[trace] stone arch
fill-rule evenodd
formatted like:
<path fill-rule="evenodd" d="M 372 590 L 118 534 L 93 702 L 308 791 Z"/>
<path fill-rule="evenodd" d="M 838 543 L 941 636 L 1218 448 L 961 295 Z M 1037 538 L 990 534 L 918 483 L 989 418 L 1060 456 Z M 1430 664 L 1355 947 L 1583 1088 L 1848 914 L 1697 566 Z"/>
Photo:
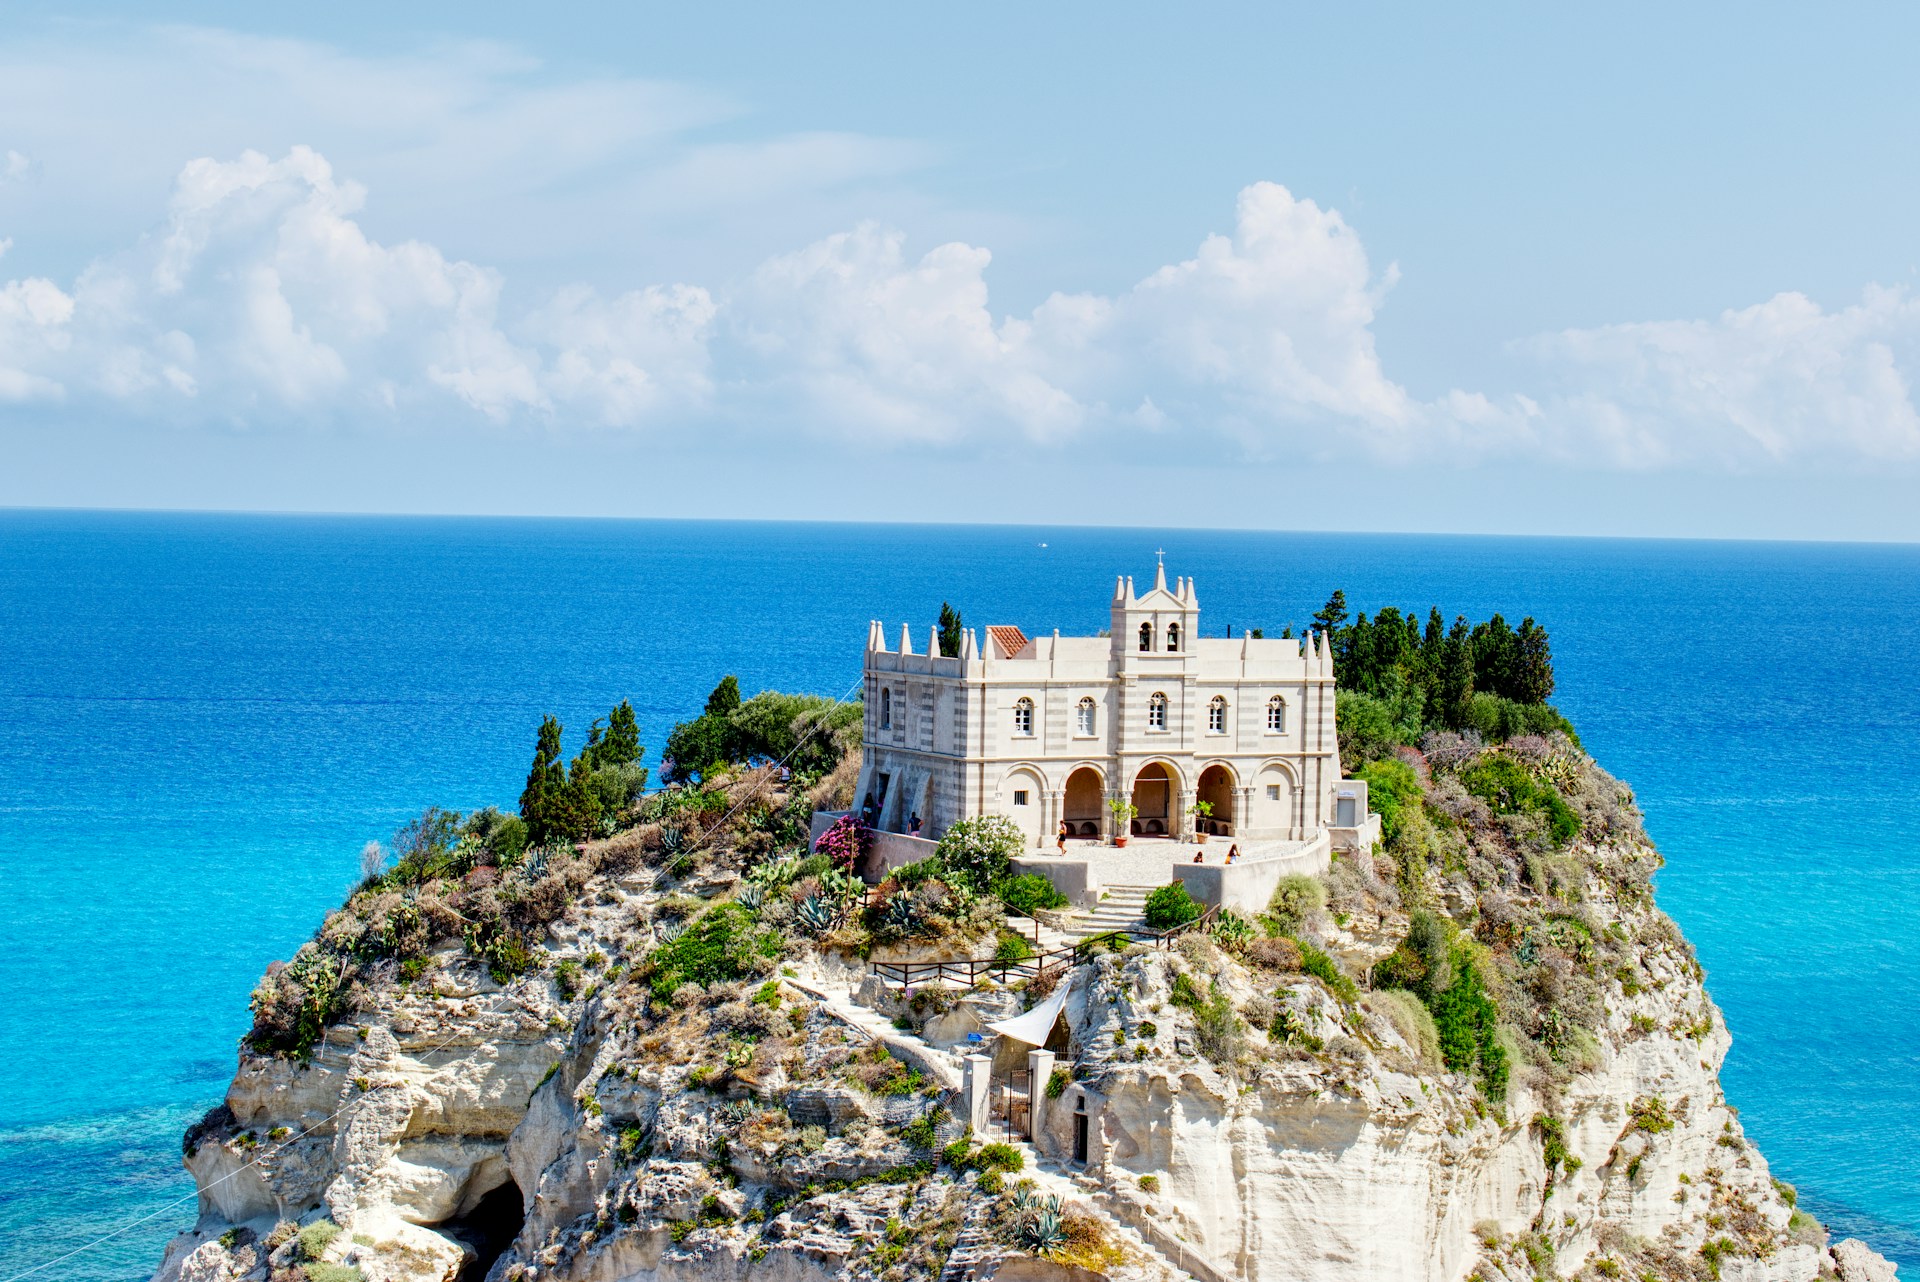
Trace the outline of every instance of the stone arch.
<path fill-rule="evenodd" d="M 1142 765 L 1135 775 L 1131 787 L 1131 800 L 1137 811 L 1132 823 L 1133 834 L 1149 836 L 1165 836 L 1177 832 L 1180 817 L 1182 778 L 1177 768 L 1163 760 L 1153 760 Z"/>
<path fill-rule="evenodd" d="M 1197 800 L 1208 803 L 1212 809 L 1208 823 L 1212 831 L 1233 832 L 1237 817 L 1238 781 L 1234 771 L 1224 761 L 1208 764 L 1200 773 L 1196 784 Z"/>
<path fill-rule="evenodd" d="M 1012 819 L 1021 828 L 1026 846 L 1035 848 L 1041 844 L 1045 810 L 1045 784 L 1042 772 L 1029 764 L 1012 767 L 1003 778 L 999 793 L 1000 812 Z"/>
<path fill-rule="evenodd" d="M 1105 781 L 1103 771 L 1091 764 L 1083 764 L 1074 768 L 1067 776 L 1062 802 L 1062 818 L 1067 824 L 1072 835 L 1080 837 L 1098 837 L 1101 833 L 1105 799 Z"/>

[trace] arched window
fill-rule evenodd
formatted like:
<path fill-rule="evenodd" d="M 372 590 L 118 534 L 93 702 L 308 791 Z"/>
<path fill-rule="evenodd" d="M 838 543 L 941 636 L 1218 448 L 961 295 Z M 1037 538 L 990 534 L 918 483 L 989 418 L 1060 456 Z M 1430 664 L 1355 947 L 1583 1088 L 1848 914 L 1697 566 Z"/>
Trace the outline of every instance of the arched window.
<path fill-rule="evenodd" d="M 1023 697 L 1014 704 L 1014 734 L 1021 736 L 1031 736 L 1034 732 L 1034 705 L 1031 699 Z"/>
<path fill-rule="evenodd" d="M 1150 652 L 1152 648 L 1152 627 L 1150 623 L 1142 623 L 1139 628 L 1138 636 L 1139 640 L 1138 647 L 1141 652 Z"/>
<path fill-rule="evenodd" d="M 892 720 L 891 703 L 891 690 L 883 688 L 880 695 L 879 725 L 881 729 L 890 729 Z"/>
<path fill-rule="evenodd" d="M 1091 697 L 1083 697 L 1079 702 L 1077 708 L 1077 730 L 1080 735 L 1091 736 L 1096 733 L 1096 703 Z"/>
<path fill-rule="evenodd" d="M 1156 692 L 1150 697 L 1148 708 L 1148 725 L 1150 729 L 1166 729 L 1168 698 L 1164 693 Z"/>
<path fill-rule="evenodd" d="M 1223 696 L 1217 695 L 1210 700 L 1208 711 L 1208 729 L 1210 733 L 1225 734 L 1226 728 L 1227 702 Z"/>
<path fill-rule="evenodd" d="M 1175 652 L 1179 651 L 1180 631 L 1180 625 L 1176 623 L 1168 624 L 1166 651 Z"/>
<path fill-rule="evenodd" d="M 1279 696 L 1274 696 L 1269 701 L 1267 707 L 1267 727 L 1269 732 L 1276 733 L 1284 733 L 1286 729 L 1286 706 L 1284 700 Z"/>

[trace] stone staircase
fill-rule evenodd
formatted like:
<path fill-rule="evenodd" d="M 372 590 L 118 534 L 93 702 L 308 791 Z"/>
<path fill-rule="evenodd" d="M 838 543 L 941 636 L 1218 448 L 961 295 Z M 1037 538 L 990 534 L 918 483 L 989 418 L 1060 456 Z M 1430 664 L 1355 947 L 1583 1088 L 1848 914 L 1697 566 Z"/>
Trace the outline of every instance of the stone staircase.
<path fill-rule="evenodd" d="M 1110 885 L 1104 888 L 1103 898 L 1094 908 L 1077 912 L 1063 922 L 1063 932 L 1070 941 L 1114 931 L 1144 932 L 1147 928 L 1144 918 L 1145 901 L 1156 887 L 1133 885 Z"/>

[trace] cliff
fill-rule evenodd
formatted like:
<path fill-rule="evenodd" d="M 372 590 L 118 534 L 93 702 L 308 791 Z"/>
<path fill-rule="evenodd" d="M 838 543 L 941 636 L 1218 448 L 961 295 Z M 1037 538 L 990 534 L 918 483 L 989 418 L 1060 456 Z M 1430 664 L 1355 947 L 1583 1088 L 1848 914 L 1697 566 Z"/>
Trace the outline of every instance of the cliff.
<path fill-rule="evenodd" d="M 1717 1079 L 1730 1040 L 1686 941 L 1652 901 L 1656 865 L 1627 792 L 1565 738 L 1485 746 L 1447 737 L 1368 768 L 1391 835 L 1373 855 L 1342 859 L 1321 883 L 1283 885 L 1270 914 L 962 991 L 931 985 L 906 994 L 871 977 L 860 955 L 991 953 L 996 907 L 953 876 L 888 884 L 876 906 L 804 845 L 806 815 L 847 800 L 848 768 L 792 792 L 762 769 L 651 798 L 613 838 L 522 855 L 490 848 L 489 823 L 368 883 L 291 963 L 268 973 L 227 1099 L 186 1136 L 185 1161 L 201 1187 L 200 1222 L 170 1245 L 155 1282 L 503 1282 L 686 1279 L 1379 1279 L 1509 1282 L 1541 1277 L 1887 1280 L 1893 1268 L 1857 1242 L 1831 1246 L 1745 1137 Z M 1057 1075 L 1033 1084 L 1034 1136 L 990 1145 L 971 1137 L 958 1048 L 988 1020 L 1018 1012 L 1060 984 L 1067 987 Z M 1073 1162 L 1078 1117 L 1090 1118 L 1086 1162 Z"/>

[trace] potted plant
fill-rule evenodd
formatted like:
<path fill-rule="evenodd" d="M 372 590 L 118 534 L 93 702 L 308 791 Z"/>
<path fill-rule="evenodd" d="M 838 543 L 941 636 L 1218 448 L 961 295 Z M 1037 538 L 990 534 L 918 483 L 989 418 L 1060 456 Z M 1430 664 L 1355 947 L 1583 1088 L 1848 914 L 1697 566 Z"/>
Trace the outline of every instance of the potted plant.
<path fill-rule="evenodd" d="M 1127 799 L 1119 796 L 1109 799 L 1108 807 L 1114 818 L 1114 846 L 1126 847 L 1130 836 L 1130 822 L 1138 815 L 1138 809 Z"/>
<path fill-rule="evenodd" d="M 1203 800 L 1197 800 L 1191 808 L 1192 813 L 1197 821 L 1195 825 L 1195 838 L 1198 843 L 1204 845 L 1208 839 L 1209 833 L 1207 826 L 1213 812 L 1213 807 L 1210 802 Z"/>

